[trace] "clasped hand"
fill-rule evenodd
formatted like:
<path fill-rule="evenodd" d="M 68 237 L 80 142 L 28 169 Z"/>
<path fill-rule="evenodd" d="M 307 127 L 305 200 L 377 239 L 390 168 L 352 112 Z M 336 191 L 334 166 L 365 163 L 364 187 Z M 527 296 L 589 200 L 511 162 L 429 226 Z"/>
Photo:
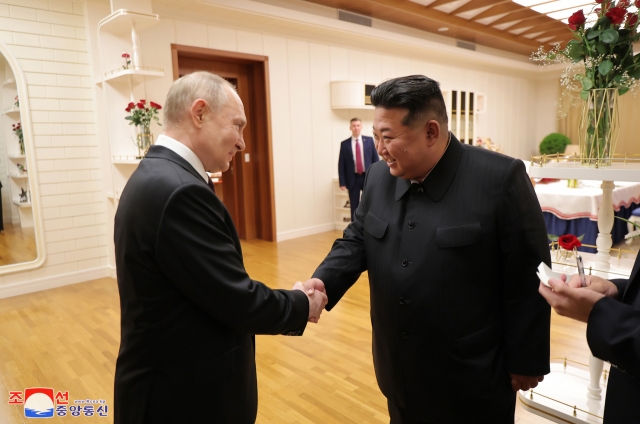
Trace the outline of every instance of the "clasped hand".
<path fill-rule="evenodd" d="M 294 284 L 293 289 L 302 291 L 306 293 L 309 301 L 309 313 L 308 322 L 317 323 L 324 308 L 328 302 L 328 300 L 323 282 L 316 278 L 312 278 L 303 283 L 299 281 Z"/>

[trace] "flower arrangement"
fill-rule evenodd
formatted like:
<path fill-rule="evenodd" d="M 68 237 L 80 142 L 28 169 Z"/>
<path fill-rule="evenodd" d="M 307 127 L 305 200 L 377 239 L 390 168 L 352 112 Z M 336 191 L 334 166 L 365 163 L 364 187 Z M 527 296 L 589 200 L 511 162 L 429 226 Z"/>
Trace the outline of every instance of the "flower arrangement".
<path fill-rule="evenodd" d="M 18 169 L 19 169 L 21 173 L 27 173 L 27 170 L 25 166 L 19 163 L 16 164 L 16 165 Z"/>
<path fill-rule="evenodd" d="M 149 106 L 146 105 L 146 100 L 142 99 L 138 103 L 130 102 L 125 109 L 125 111 L 131 114 L 125 117 L 125 119 L 130 121 L 130 125 L 140 126 L 149 128 L 152 120 L 154 120 L 160 125 L 157 111 L 162 109 L 161 105 L 154 102 L 149 102 Z"/>
<path fill-rule="evenodd" d="M 25 154 L 25 149 L 23 131 L 20 121 L 16 124 L 12 124 L 12 130 L 18 139 L 20 150 L 20 154 L 23 155 Z"/>
<path fill-rule="evenodd" d="M 123 69 L 127 70 L 128 69 L 129 69 L 131 62 L 130 58 L 130 54 L 126 52 L 123 52 L 121 56 L 123 60 Z"/>
<path fill-rule="evenodd" d="M 130 102 L 125 109 L 125 111 L 131 114 L 125 117 L 125 119 L 130 121 L 130 125 L 135 125 L 139 131 L 135 143 L 139 151 L 137 158 L 142 158 L 146 153 L 153 142 L 153 138 L 150 132 L 150 125 L 152 120 L 154 120 L 160 125 L 157 111 L 162 109 L 161 105 L 154 102 L 149 102 L 149 105 L 146 104 L 146 100 L 142 99 L 137 103 Z"/>
<path fill-rule="evenodd" d="M 572 234 L 567 234 L 558 236 L 551 234 L 547 234 L 548 238 L 553 242 L 557 243 L 561 250 L 562 256 L 565 259 L 570 256 L 571 251 L 572 252 L 577 255 L 577 248 L 582 246 L 581 242 L 584 237 L 584 233 L 582 236 L 578 237 Z"/>
<path fill-rule="evenodd" d="M 639 41 L 638 24 L 638 11 L 632 12 L 627 10 L 632 6 L 630 0 L 596 0 L 600 7 L 594 7 L 590 16 L 595 15 L 596 21 L 590 23 L 582 10 L 578 10 L 568 20 L 569 29 L 573 32 L 575 39 L 570 41 L 564 49 L 557 44 L 548 52 L 542 47 L 531 56 L 531 60 L 543 62 L 543 64 L 572 62 L 575 66 L 569 66 L 562 76 L 563 87 L 572 91 L 579 91 L 581 99 L 586 100 L 591 88 L 617 88 L 619 95 L 624 94 L 637 85 L 637 81 L 640 77 L 640 56 L 634 57 L 632 43 Z M 640 5 L 640 0 L 635 0 L 634 4 L 637 9 Z"/>

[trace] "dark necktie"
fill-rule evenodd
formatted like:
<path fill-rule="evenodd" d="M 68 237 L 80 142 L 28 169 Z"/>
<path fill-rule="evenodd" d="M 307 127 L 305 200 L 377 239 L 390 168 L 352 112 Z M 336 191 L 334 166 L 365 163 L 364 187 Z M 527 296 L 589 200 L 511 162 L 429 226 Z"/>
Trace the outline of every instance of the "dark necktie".
<path fill-rule="evenodd" d="M 211 178 L 208 178 L 208 184 L 209 186 L 215 195 L 215 189 L 213 181 L 212 182 Z"/>
<path fill-rule="evenodd" d="M 356 173 L 361 175 L 364 171 L 364 166 L 362 161 L 360 144 L 359 143 L 359 138 L 357 138 L 356 141 Z"/>

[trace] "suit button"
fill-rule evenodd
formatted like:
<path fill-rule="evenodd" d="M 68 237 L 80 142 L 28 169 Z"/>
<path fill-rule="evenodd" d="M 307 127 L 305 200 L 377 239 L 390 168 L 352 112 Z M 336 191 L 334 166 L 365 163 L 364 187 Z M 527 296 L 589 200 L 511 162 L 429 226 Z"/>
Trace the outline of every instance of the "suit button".
<path fill-rule="evenodd" d="M 403 267 L 406 267 L 408 265 L 408 261 L 407 259 L 403 259 L 401 264 L 402 264 Z"/>
<path fill-rule="evenodd" d="M 408 226 L 411 230 L 412 229 L 416 226 L 415 225 L 413 222 L 414 221 L 409 221 Z"/>
<path fill-rule="evenodd" d="M 399 304 L 402 305 L 406 302 L 405 301 L 403 297 L 400 297 L 399 300 Z"/>
<path fill-rule="evenodd" d="M 406 332 L 402 332 L 401 335 L 402 339 L 407 339 L 409 337 L 407 333 Z"/>
<path fill-rule="evenodd" d="M 421 187 L 417 189 L 417 193 L 420 194 L 422 194 L 424 190 L 423 189 L 422 187 Z"/>

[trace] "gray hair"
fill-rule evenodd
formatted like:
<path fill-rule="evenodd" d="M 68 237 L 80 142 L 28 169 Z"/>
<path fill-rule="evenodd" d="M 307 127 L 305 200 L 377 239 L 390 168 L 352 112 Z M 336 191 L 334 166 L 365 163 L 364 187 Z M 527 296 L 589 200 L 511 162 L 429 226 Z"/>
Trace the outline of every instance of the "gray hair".
<path fill-rule="evenodd" d="M 193 72 L 180 78 L 173 83 L 167 95 L 164 110 L 164 125 L 169 128 L 177 126 L 181 123 L 193 103 L 198 99 L 206 100 L 213 113 L 228 101 L 228 94 L 224 87 L 228 87 L 235 91 L 235 87 L 224 79 L 217 75 L 204 71 Z"/>

